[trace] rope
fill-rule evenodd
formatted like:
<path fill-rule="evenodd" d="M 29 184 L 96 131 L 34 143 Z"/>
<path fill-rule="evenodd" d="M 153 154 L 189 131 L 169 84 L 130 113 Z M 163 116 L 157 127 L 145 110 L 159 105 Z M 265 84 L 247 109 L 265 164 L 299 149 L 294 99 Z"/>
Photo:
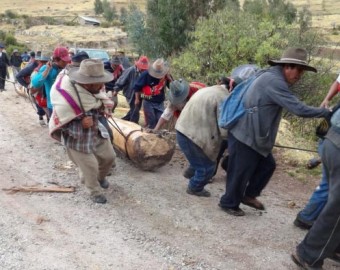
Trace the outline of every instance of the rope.
<path fill-rule="evenodd" d="M 319 153 L 315 150 L 305 149 L 293 147 L 287 146 L 278 145 L 274 145 L 274 147 L 281 148 L 289 149 L 294 150 L 298 150 L 308 152 Z"/>

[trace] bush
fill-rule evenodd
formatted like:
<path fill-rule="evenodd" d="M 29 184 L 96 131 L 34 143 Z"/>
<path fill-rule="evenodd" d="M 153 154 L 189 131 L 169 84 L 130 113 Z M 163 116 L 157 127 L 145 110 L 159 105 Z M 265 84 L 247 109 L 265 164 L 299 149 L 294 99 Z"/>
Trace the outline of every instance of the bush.
<path fill-rule="evenodd" d="M 5 16 L 11 19 L 19 18 L 19 15 L 13 11 L 9 10 L 6 10 L 5 12 Z"/>

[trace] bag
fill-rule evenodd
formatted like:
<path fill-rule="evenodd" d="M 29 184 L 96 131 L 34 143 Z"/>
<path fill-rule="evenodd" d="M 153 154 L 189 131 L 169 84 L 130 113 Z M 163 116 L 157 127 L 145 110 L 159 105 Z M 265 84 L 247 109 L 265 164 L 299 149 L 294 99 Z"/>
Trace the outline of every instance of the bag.
<path fill-rule="evenodd" d="M 250 86 L 253 82 L 261 73 L 258 73 L 254 75 L 238 84 L 237 85 L 226 100 L 224 100 L 220 107 L 220 113 L 218 121 L 218 125 L 222 128 L 227 129 L 231 129 L 245 113 L 248 110 L 244 106 L 243 102 L 243 98 Z"/>

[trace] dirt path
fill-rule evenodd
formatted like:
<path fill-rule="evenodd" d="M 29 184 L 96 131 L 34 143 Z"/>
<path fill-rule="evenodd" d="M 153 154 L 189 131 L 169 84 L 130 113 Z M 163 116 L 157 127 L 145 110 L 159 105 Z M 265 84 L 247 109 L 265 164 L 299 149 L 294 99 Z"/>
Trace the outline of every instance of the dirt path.
<path fill-rule="evenodd" d="M 8 91 L 0 93 L 0 152 L 1 158 L 0 173 L 1 177 L 0 188 L 6 188 L 23 184 L 47 184 L 51 182 L 76 186 L 76 192 L 72 194 L 33 193 L 29 194 L 8 194 L 0 189 L 0 261 L 1 269 L 25 269 L 29 270 L 46 269 L 125 269 L 235 269 L 239 270 L 258 269 L 296 269 L 289 257 L 295 246 L 306 233 L 296 228 L 292 224 L 299 207 L 303 205 L 313 188 L 313 184 L 305 185 L 291 178 L 282 172 L 279 160 L 277 172 L 261 198 L 268 210 L 262 213 L 243 206 L 247 216 L 237 218 L 228 215 L 218 209 L 218 200 L 224 190 L 224 173 L 219 171 L 215 182 L 207 187 L 214 195 L 210 198 L 198 198 L 185 193 L 187 180 L 182 177 L 181 173 L 185 164 L 178 150 L 171 163 L 155 172 L 142 172 L 125 160 L 117 159 L 117 169 L 109 179 L 111 186 L 106 193 L 108 200 L 107 205 L 95 205 L 89 200 L 83 187 L 79 183 L 76 170 L 68 160 L 63 148 L 49 137 L 47 128 L 40 127 L 36 116 L 30 104 L 21 97 L 17 96 L 11 85 L 7 84 Z M 324 269 L 338 269 L 334 263 L 327 261 Z M 289 208 L 290 201 L 296 202 L 297 207 Z"/>

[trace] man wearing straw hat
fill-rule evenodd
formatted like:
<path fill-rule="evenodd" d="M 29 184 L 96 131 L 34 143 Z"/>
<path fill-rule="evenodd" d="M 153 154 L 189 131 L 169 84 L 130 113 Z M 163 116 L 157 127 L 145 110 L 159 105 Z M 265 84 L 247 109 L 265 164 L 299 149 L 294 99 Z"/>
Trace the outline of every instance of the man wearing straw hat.
<path fill-rule="evenodd" d="M 66 149 L 68 156 L 78 167 L 81 180 L 89 191 L 91 199 L 96 203 L 104 204 L 107 200 L 102 192 L 101 188 L 106 189 L 109 187 L 109 183 L 105 178 L 114 164 L 115 160 L 115 154 L 110 142 L 108 130 L 104 126 L 98 119 L 104 114 L 104 100 L 112 103 L 107 96 L 106 93 L 101 91 L 105 83 L 110 81 L 114 78 L 112 74 L 104 70 L 104 65 L 100 59 L 85 59 L 80 63 L 80 67 L 70 69 L 68 73 L 56 80 L 51 91 L 51 101 L 53 105 L 53 111 L 49 126 L 51 136 L 55 139 L 62 142 Z"/>
<path fill-rule="evenodd" d="M 227 180 L 225 193 L 222 197 L 219 205 L 226 213 L 236 216 L 242 216 L 246 213 L 238 206 L 242 203 L 258 210 L 264 210 L 264 206 L 257 198 L 265 187 L 274 173 L 276 166 L 275 160 L 271 152 L 276 138 L 283 108 L 296 115 L 303 117 L 326 117 L 330 115 L 329 109 L 308 106 L 301 102 L 289 89 L 289 87 L 299 81 L 305 71 L 318 72 L 315 68 L 307 64 L 307 50 L 300 48 L 288 48 L 283 54 L 280 60 L 271 60 L 267 62 L 272 66 L 257 77 L 243 97 L 243 104 L 248 110 L 228 132 L 228 150 L 229 156 Z"/>
<path fill-rule="evenodd" d="M 156 125 L 164 110 L 165 91 L 165 87 L 169 85 L 172 80 L 169 74 L 169 67 L 168 63 L 161 58 L 159 58 L 149 67 L 148 71 L 143 72 L 137 81 L 134 87 L 135 95 L 135 105 L 139 107 L 141 103 L 141 99 L 143 99 L 143 109 L 145 118 L 146 126 L 151 129 L 155 128 Z"/>

